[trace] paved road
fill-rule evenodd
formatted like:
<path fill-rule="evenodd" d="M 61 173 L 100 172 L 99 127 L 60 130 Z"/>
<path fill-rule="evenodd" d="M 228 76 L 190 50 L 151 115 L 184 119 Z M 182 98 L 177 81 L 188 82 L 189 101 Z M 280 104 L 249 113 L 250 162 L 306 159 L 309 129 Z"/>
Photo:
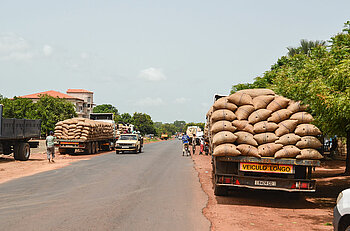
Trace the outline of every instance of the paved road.
<path fill-rule="evenodd" d="M 127 154 L 117 155 L 112 153 L 96 157 L 90 160 L 77 162 L 68 167 L 14 180 L 0 185 L 0 230 L 140 230 L 209 230 L 210 225 L 201 212 L 207 201 L 207 197 L 201 189 L 197 174 L 193 167 L 193 161 L 188 157 L 183 157 L 181 153 L 181 142 L 177 140 L 162 142 L 145 145 L 144 153 L 138 154 Z"/>

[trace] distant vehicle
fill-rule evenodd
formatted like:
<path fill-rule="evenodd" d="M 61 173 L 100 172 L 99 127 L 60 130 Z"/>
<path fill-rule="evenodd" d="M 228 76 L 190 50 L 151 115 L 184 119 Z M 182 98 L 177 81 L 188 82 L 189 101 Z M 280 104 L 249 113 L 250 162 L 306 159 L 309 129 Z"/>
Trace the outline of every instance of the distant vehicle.
<path fill-rule="evenodd" d="M 162 133 L 160 138 L 163 140 L 167 140 L 169 138 L 168 134 L 164 133 L 163 134 Z"/>
<path fill-rule="evenodd" d="M 337 202 L 336 206 L 334 207 L 333 218 L 333 226 L 335 231 L 349 231 L 350 229 L 350 188 L 344 190 L 338 195 Z"/>
<path fill-rule="evenodd" d="M 40 138 L 41 132 L 41 120 L 16 119 L 12 118 L 3 118 L 2 115 L 3 109 L 3 105 L 0 104 L 0 153 L 7 155 L 13 153 L 14 159 L 24 161 L 28 160 L 30 156 L 30 148 L 34 148 L 38 147 L 39 143 L 38 141 L 30 141 L 30 139 L 35 138 Z"/>
<path fill-rule="evenodd" d="M 136 153 L 140 153 L 142 152 L 143 144 L 143 138 L 138 134 L 121 134 L 117 142 L 116 143 L 116 154 L 122 153 L 126 151 L 131 151 Z"/>

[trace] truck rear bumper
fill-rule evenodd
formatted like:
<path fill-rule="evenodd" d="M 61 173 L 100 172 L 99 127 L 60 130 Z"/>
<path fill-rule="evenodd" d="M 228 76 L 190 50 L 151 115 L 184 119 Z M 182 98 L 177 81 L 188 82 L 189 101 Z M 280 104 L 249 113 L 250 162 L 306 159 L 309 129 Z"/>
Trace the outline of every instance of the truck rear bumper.
<path fill-rule="evenodd" d="M 233 175 L 216 175 L 215 180 L 216 185 L 219 186 L 229 187 L 244 188 L 256 189 L 271 190 L 293 192 L 315 192 L 316 186 L 315 180 L 301 179 L 274 178 L 258 177 L 245 176 Z"/>

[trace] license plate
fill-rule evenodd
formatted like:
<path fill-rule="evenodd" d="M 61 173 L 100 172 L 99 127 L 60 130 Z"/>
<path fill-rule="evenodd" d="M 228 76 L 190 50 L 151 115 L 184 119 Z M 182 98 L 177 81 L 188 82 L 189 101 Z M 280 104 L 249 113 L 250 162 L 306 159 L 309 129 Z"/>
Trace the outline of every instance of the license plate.
<path fill-rule="evenodd" d="M 291 174 L 295 173 L 293 165 L 288 165 L 270 164 L 250 163 L 241 162 L 240 165 L 240 171 L 255 172 L 272 173 L 276 173 Z"/>
<path fill-rule="evenodd" d="M 259 180 L 255 180 L 255 185 L 260 186 L 276 186 L 276 181 L 267 181 Z"/>
<path fill-rule="evenodd" d="M 123 150 L 124 149 L 130 148 L 127 146 L 122 146 Z"/>

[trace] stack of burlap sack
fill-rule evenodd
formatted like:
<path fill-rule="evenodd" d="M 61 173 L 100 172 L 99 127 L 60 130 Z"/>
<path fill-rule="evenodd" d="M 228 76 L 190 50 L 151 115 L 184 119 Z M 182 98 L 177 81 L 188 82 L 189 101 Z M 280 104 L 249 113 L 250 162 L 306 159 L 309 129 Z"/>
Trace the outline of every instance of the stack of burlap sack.
<path fill-rule="evenodd" d="M 272 90 L 266 89 L 245 89 L 237 92 L 229 96 L 221 98 L 215 102 L 207 114 L 208 135 L 214 156 L 239 156 L 237 155 L 260 157 L 290 158 L 303 159 L 320 159 L 324 157 L 316 150 L 322 146 L 321 142 L 315 137 L 322 133 L 315 125 L 311 124 L 313 120 L 312 115 L 305 111 L 306 107 L 297 102 L 275 94 Z"/>
<path fill-rule="evenodd" d="M 69 119 L 56 123 L 55 130 L 55 135 L 58 139 L 77 140 L 85 141 L 103 139 L 109 139 L 113 138 L 113 125 L 110 123 L 82 118 L 72 118 L 74 119 Z"/>

